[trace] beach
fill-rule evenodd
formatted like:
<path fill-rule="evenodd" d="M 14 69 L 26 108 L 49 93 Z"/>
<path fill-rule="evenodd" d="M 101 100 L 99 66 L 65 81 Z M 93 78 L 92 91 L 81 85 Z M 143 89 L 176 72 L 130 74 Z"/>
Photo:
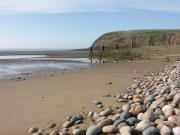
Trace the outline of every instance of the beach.
<path fill-rule="evenodd" d="M 56 74 L 47 76 L 29 76 L 24 80 L 0 80 L 0 119 L 3 124 L 0 127 L 0 135 L 21 135 L 28 134 L 28 129 L 33 126 L 42 129 L 49 123 L 54 122 L 57 124 L 56 129 L 60 128 L 65 121 L 68 116 L 76 115 L 80 112 L 87 113 L 90 111 L 101 110 L 93 104 L 93 100 L 98 100 L 102 101 L 105 107 L 112 106 L 119 106 L 123 105 L 114 101 L 113 95 L 120 94 L 124 94 L 127 90 L 126 88 L 132 83 L 134 78 L 138 78 L 143 79 L 147 76 L 149 76 L 151 72 L 158 72 L 165 67 L 164 66 L 168 64 L 167 62 L 153 61 L 151 62 L 133 62 L 131 63 L 123 62 L 115 64 L 111 63 L 99 64 L 93 64 L 88 68 L 84 69 L 74 72 L 64 72 L 60 74 Z M 108 99 L 103 96 L 108 94 L 112 96 Z M 85 123 L 79 126 L 89 127 L 86 123 Z"/>

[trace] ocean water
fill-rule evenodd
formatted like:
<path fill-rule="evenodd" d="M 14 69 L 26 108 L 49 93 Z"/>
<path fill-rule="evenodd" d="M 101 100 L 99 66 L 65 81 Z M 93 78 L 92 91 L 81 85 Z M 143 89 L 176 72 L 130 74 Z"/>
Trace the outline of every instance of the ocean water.
<path fill-rule="evenodd" d="M 56 71 L 77 71 L 81 69 L 87 68 L 90 66 L 88 58 L 58 58 L 54 57 L 54 58 L 46 56 L 47 55 L 9 55 L 5 56 L 0 56 L 0 79 L 4 79 L 17 77 L 25 75 L 34 74 L 35 74 L 38 72 L 44 74 L 49 74 Z M 98 60 L 94 60 L 95 63 Z"/>

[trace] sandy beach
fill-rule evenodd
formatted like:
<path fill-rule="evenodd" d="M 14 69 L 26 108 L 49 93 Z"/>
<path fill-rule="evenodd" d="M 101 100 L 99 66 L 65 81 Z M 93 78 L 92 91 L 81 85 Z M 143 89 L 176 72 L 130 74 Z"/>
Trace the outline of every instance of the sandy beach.
<path fill-rule="evenodd" d="M 163 68 L 168 63 L 162 62 L 135 62 L 131 63 L 105 64 L 95 64 L 89 68 L 81 70 L 77 72 L 66 72 L 63 74 L 55 74 L 54 76 L 36 77 L 28 77 L 25 81 L 9 80 L 0 80 L 0 120 L 2 123 L 0 127 L 0 135 L 23 135 L 28 134 L 28 128 L 34 126 L 41 128 L 45 127 L 48 123 L 53 122 L 57 123 L 57 128 L 62 126 L 62 124 L 68 116 L 74 115 L 80 112 L 86 113 L 91 110 L 100 110 L 94 106 L 93 101 L 97 99 L 103 102 L 104 106 L 120 106 L 120 103 L 114 104 L 113 96 L 108 99 L 102 96 L 108 94 L 113 95 L 126 92 L 126 87 L 132 83 L 134 78 L 144 78 L 152 72 L 157 72 Z M 113 83 L 110 85 L 106 85 L 110 81 Z M 86 126 L 84 122 L 84 125 L 79 126 Z"/>

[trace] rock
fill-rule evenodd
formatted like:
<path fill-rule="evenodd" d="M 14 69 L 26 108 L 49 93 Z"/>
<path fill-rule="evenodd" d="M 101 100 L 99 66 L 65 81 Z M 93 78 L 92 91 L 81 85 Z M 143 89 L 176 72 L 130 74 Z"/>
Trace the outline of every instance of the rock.
<path fill-rule="evenodd" d="M 154 135 L 158 133 L 159 132 L 157 128 L 153 126 L 149 126 L 151 127 L 147 127 L 143 132 L 143 135 Z"/>
<path fill-rule="evenodd" d="M 86 135 L 86 130 L 79 129 L 75 129 L 74 131 L 73 129 L 73 135 Z"/>
<path fill-rule="evenodd" d="M 98 105 L 103 103 L 99 102 L 101 101 L 96 100 L 95 99 L 94 104 Z"/>
<path fill-rule="evenodd" d="M 180 109 L 174 108 L 174 111 L 176 115 L 180 115 Z"/>
<path fill-rule="evenodd" d="M 110 108 L 109 108 L 105 110 L 101 112 L 100 111 L 100 116 L 107 116 L 111 114 L 112 114 L 113 110 Z"/>
<path fill-rule="evenodd" d="M 86 135 L 96 135 L 102 131 L 102 127 L 97 125 L 94 125 L 90 126 L 87 130 Z"/>
<path fill-rule="evenodd" d="M 113 124 L 113 121 L 109 118 L 101 121 L 96 125 L 101 126 L 103 127 L 106 126 Z"/>
<path fill-rule="evenodd" d="M 164 121 L 161 123 L 159 124 L 163 124 L 171 128 L 174 128 L 176 126 L 175 123 L 174 123 L 170 121 Z"/>
<path fill-rule="evenodd" d="M 143 120 L 143 117 L 144 113 L 139 113 L 137 116 L 138 121 L 139 120 Z"/>
<path fill-rule="evenodd" d="M 112 83 L 113 82 L 109 81 L 105 83 L 108 85 L 112 85 Z"/>
<path fill-rule="evenodd" d="M 173 134 L 176 135 L 180 135 L 180 127 L 176 127 L 171 130 L 173 130 Z"/>
<path fill-rule="evenodd" d="M 177 117 L 177 126 L 179 126 L 180 128 L 180 113 Z"/>
<path fill-rule="evenodd" d="M 32 127 L 27 131 L 30 133 L 34 133 L 38 131 L 38 128 L 34 127 Z"/>
<path fill-rule="evenodd" d="M 173 115 L 173 107 L 169 105 L 165 105 L 162 109 L 162 110 L 166 117 L 168 117 L 172 115 Z"/>
<path fill-rule="evenodd" d="M 63 125 L 64 128 L 68 128 L 73 125 L 73 122 L 71 121 L 66 121 Z"/>
<path fill-rule="evenodd" d="M 99 108 L 103 108 L 103 106 L 104 105 L 100 104 L 96 106 Z"/>
<path fill-rule="evenodd" d="M 128 126 L 126 122 L 123 122 L 121 123 L 116 127 L 120 130 L 121 127 Z"/>
<path fill-rule="evenodd" d="M 180 82 L 178 81 L 176 81 L 173 83 L 174 87 L 175 88 L 180 88 Z"/>
<path fill-rule="evenodd" d="M 112 124 L 117 127 L 120 123 L 125 121 L 125 119 L 123 118 L 121 118 L 117 120 Z"/>
<path fill-rule="evenodd" d="M 100 117 L 96 119 L 96 121 L 97 123 L 107 118 L 105 117 Z"/>
<path fill-rule="evenodd" d="M 136 116 L 142 111 L 138 110 L 136 111 L 131 111 L 131 115 L 134 116 Z"/>
<path fill-rule="evenodd" d="M 155 121 L 155 125 L 156 123 L 157 125 L 161 123 L 162 122 L 164 121 L 160 119 L 156 119 Z"/>
<path fill-rule="evenodd" d="M 132 132 L 132 128 L 129 126 L 123 126 L 125 127 L 121 127 L 119 131 L 121 134 L 131 133 Z"/>
<path fill-rule="evenodd" d="M 130 107 L 130 105 L 128 104 L 126 104 L 122 106 L 122 110 L 125 111 L 129 111 Z"/>
<path fill-rule="evenodd" d="M 136 125 L 136 130 L 141 132 L 148 127 L 152 126 L 151 125 L 151 122 L 148 120 L 143 120 Z"/>
<path fill-rule="evenodd" d="M 92 117 L 94 113 L 95 112 L 89 112 L 88 115 L 90 117 Z"/>
<path fill-rule="evenodd" d="M 105 133 L 113 133 L 117 132 L 117 127 L 113 125 L 108 125 L 110 126 L 105 126 L 102 128 L 102 132 Z"/>
<path fill-rule="evenodd" d="M 121 119 L 128 119 L 131 115 L 132 114 L 128 111 L 123 111 L 120 116 Z"/>
<path fill-rule="evenodd" d="M 60 132 L 59 135 L 69 135 L 68 132 L 64 131 L 65 132 Z"/>
<path fill-rule="evenodd" d="M 172 132 L 170 128 L 167 126 L 163 126 L 160 131 L 161 135 L 171 135 L 171 131 Z"/>
<path fill-rule="evenodd" d="M 154 114 L 161 115 L 163 115 L 163 113 L 161 109 L 159 108 L 157 108 L 154 112 Z"/>
<path fill-rule="evenodd" d="M 172 104 L 173 107 L 177 106 L 180 102 L 180 93 L 178 93 L 174 96 Z"/>
<path fill-rule="evenodd" d="M 166 121 L 167 119 L 168 118 L 163 115 L 159 115 L 159 117 L 161 120 Z"/>
<path fill-rule="evenodd" d="M 79 114 L 75 116 L 79 119 L 77 120 L 83 120 L 84 116 L 83 118 L 83 115 Z"/>
<path fill-rule="evenodd" d="M 51 132 L 50 133 L 49 135 L 59 135 L 59 130 L 55 130 Z"/>
<path fill-rule="evenodd" d="M 75 124 L 79 124 L 83 123 L 83 120 L 79 120 L 75 122 Z"/>
<path fill-rule="evenodd" d="M 117 126 L 121 123 L 125 121 L 125 119 L 123 118 L 121 118 L 117 120 L 112 124 L 115 126 Z"/>
<path fill-rule="evenodd" d="M 126 121 L 129 126 L 133 126 L 137 119 L 135 117 L 131 117 L 126 120 Z"/>
<path fill-rule="evenodd" d="M 143 120 L 148 119 L 146 120 L 154 121 L 154 116 L 152 111 L 148 111 L 146 112 L 145 112 L 143 116 Z"/>
<path fill-rule="evenodd" d="M 175 115 L 171 115 L 173 116 L 168 117 L 168 121 L 170 121 L 176 124 L 177 122 L 177 116 Z"/>
<path fill-rule="evenodd" d="M 116 97 L 117 98 L 122 98 L 122 95 L 121 94 L 117 94 Z"/>
<path fill-rule="evenodd" d="M 72 117 L 70 121 L 73 123 L 74 123 L 79 120 L 77 116 L 73 116 L 75 117 Z"/>
<path fill-rule="evenodd" d="M 166 91 L 171 89 L 170 86 L 165 86 L 167 87 L 164 87 L 165 92 Z"/>
<path fill-rule="evenodd" d="M 42 135 L 44 134 L 40 132 L 37 132 L 33 133 L 33 135 Z"/>
<path fill-rule="evenodd" d="M 46 128 L 53 128 L 57 125 L 55 123 L 51 123 L 47 125 Z"/>
<path fill-rule="evenodd" d="M 150 95 L 144 100 L 147 102 L 151 102 L 155 99 L 155 95 Z"/>
<path fill-rule="evenodd" d="M 113 116 L 109 118 L 112 120 L 115 121 L 119 118 L 117 116 Z"/>

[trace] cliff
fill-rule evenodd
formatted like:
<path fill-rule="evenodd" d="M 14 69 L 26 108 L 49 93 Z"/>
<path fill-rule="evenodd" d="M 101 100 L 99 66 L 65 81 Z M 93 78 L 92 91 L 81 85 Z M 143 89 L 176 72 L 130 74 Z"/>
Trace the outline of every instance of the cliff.
<path fill-rule="evenodd" d="M 101 36 L 96 40 L 95 41 L 92 46 L 94 48 L 99 48 L 103 46 L 111 48 L 119 47 L 120 48 L 136 48 L 148 46 L 162 46 L 160 45 L 169 46 L 175 46 L 180 45 L 180 29 L 174 29 L 170 30 L 170 29 L 168 30 L 137 30 L 123 31 L 119 31 L 107 33 Z"/>

